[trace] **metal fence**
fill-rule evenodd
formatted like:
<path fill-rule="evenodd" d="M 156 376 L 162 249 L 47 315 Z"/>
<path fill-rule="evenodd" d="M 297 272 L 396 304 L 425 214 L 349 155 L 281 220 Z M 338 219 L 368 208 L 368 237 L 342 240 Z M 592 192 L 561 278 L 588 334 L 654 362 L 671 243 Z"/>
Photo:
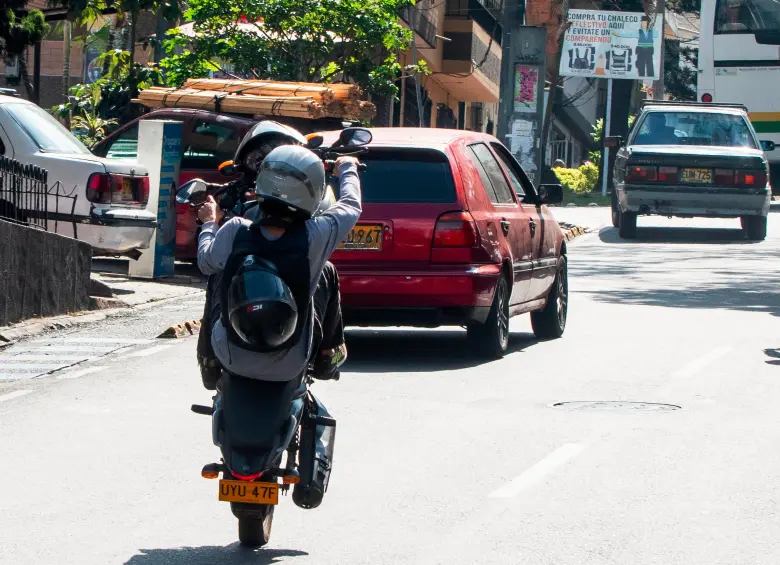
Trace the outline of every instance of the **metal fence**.
<path fill-rule="evenodd" d="M 35 226 L 48 230 L 48 172 L 44 169 L 31 165 L 25 165 L 15 160 L 0 156 L 0 217 L 24 224 Z"/>

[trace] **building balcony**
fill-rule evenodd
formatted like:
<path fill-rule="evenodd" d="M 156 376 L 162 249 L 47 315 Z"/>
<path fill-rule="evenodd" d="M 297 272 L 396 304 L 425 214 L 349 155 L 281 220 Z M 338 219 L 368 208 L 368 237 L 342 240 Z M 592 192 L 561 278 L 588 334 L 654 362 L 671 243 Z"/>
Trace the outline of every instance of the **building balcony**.
<path fill-rule="evenodd" d="M 413 6 L 406 6 L 400 10 L 399 15 L 404 22 L 432 48 L 436 48 L 436 23 L 431 19 L 427 13 L 419 10 L 415 10 Z"/>
<path fill-rule="evenodd" d="M 502 53 L 498 42 L 481 26 L 474 19 L 458 17 L 446 17 L 443 35 L 449 39 L 444 46 L 442 72 L 436 75 L 436 79 L 457 98 L 462 101 L 469 102 L 498 103 Z"/>
<path fill-rule="evenodd" d="M 502 39 L 502 31 L 503 5 L 502 0 L 447 0 L 445 17 L 449 19 L 466 19 L 476 21 L 500 46 Z"/>

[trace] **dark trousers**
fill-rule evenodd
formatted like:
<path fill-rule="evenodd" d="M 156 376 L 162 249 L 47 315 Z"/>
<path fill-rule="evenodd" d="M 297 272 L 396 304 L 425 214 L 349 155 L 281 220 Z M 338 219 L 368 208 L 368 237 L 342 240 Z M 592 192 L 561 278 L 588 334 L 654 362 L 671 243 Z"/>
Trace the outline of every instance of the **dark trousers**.
<path fill-rule="evenodd" d="M 654 64 L 653 60 L 654 48 L 650 47 L 636 47 L 636 61 L 639 77 L 651 77 L 654 73 Z"/>
<path fill-rule="evenodd" d="M 315 351 L 322 349 L 333 349 L 345 343 L 344 329 L 340 303 L 339 280 L 337 271 L 334 265 L 328 261 L 324 268 L 313 296 L 315 315 L 314 337 Z M 214 359 L 214 354 L 211 344 L 211 333 L 214 321 L 210 319 L 212 295 L 215 290 L 213 286 L 214 277 L 209 277 L 207 289 L 206 305 L 199 335 L 197 349 L 198 359 Z"/>

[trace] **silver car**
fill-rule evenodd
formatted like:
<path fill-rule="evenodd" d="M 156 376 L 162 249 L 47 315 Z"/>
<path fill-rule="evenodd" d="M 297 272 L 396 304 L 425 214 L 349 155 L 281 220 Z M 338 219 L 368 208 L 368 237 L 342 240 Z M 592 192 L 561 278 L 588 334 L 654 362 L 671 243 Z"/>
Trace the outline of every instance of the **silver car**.
<path fill-rule="evenodd" d="M 759 141 L 743 106 L 669 102 L 647 102 L 634 123 L 624 146 L 619 149 L 615 162 L 612 204 L 612 219 L 622 238 L 635 238 L 638 215 L 696 217 L 740 218 L 745 235 L 752 240 L 764 240 L 767 232 L 767 219 L 771 198 L 768 162 L 763 151 L 775 150 L 772 141 Z M 619 147 L 623 140 L 617 137 L 609 137 L 604 140 L 607 147 Z"/>

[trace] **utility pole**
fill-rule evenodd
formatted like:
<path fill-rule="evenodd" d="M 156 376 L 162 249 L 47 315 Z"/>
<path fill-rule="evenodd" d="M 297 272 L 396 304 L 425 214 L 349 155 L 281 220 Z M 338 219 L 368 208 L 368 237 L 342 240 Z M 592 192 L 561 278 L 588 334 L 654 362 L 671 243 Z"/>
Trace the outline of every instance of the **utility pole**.
<path fill-rule="evenodd" d="M 664 66 L 665 52 L 664 43 L 665 21 L 665 10 L 666 0 L 656 0 L 656 14 L 660 15 L 660 29 L 655 31 L 660 35 L 660 43 L 661 49 L 659 69 L 659 80 L 655 82 L 653 93 L 654 100 L 664 100 L 665 96 L 664 87 Z"/>

